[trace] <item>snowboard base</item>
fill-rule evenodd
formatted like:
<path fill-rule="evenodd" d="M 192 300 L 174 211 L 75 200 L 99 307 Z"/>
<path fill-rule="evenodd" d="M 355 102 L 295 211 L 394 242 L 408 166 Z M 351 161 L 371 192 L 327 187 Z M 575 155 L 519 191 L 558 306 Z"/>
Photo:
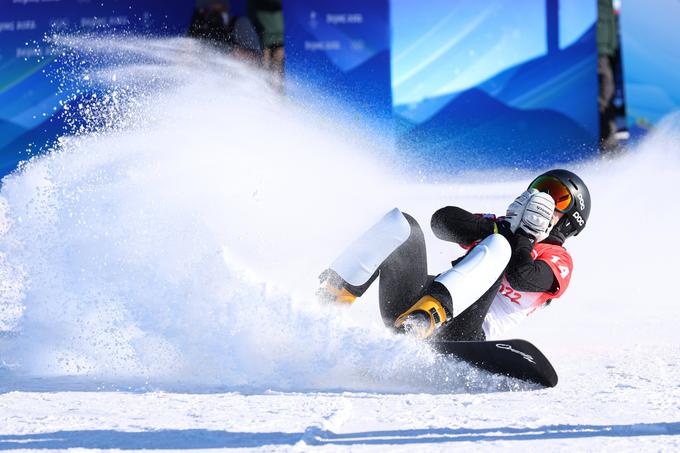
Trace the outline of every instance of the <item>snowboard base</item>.
<path fill-rule="evenodd" d="M 555 387 L 558 382 L 558 376 L 550 362 L 541 351 L 528 341 L 517 339 L 489 341 L 435 341 L 431 342 L 432 347 L 440 353 L 453 356 L 483 370 L 535 383 L 547 387 Z"/>

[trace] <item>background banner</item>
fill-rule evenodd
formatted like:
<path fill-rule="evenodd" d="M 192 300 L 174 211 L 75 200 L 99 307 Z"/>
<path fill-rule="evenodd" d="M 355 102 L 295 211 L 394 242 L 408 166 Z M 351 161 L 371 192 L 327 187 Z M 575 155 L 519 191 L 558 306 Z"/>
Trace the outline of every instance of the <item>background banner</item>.
<path fill-rule="evenodd" d="M 145 0 L 0 0 L 0 177 L 14 169 L 18 161 L 29 157 L 26 151 L 27 147 L 38 149 L 62 131 L 64 125 L 59 120 L 63 106 L 59 103 L 69 98 L 68 87 L 60 87 L 52 80 L 62 64 L 43 38 L 55 34 L 124 32 L 143 35 L 168 35 L 183 34 L 187 32 L 195 0 L 185 0 L 166 2 Z"/>
<path fill-rule="evenodd" d="M 387 119 L 397 138 L 397 145 L 405 158 L 443 171 L 494 166 L 540 166 L 597 155 L 598 125 L 597 98 L 598 94 L 596 32 L 597 2 L 590 0 L 529 0 L 525 1 L 499 0 L 483 3 L 473 0 L 433 0 L 423 4 L 409 0 L 336 2 L 316 0 L 283 2 L 286 25 L 286 73 L 288 88 L 297 84 L 316 87 L 320 92 L 336 98 L 365 115 Z"/>
<path fill-rule="evenodd" d="M 425 154 L 437 168 L 456 168 L 500 166 L 539 166 L 583 158 L 597 153 L 598 122 L 597 98 L 598 94 L 596 36 L 597 2 L 593 0 L 499 0 L 488 2 L 472 0 L 432 0 L 424 4 L 407 0 L 391 0 L 392 44 L 392 85 L 395 117 L 398 121 L 398 142 L 402 148 L 413 153 Z"/>
<path fill-rule="evenodd" d="M 286 30 L 286 88 L 293 97 L 305 94 L 309 86 L 349 107 L 367 125 L 380 127 L 384 135 L 396 134 L 399 150 L 443 170 L 498 166 L 540 166 L 588 157 L 597 153 L 598 124 L 595 26 L 597 11 L 596 2 L 589 0 L 528 0 L 520 2 L 505 0 L 482 3 L 472 0 L 433 0 L 423 5 L 407 0 L 350 0 L 340 3 L 330 0 L 283 1 Z M 157 2 L 150 0 L 0 0 L 0 176 L 15 167 L 17 161 L 25 158 L 28 144 L 37 150 L 64 128 L 57 119 L 68 93 L 58 93 L 48 74 L 58 71 L 59 63 L 42 38 L 53 33 L 123 31 L 148 35 L 185 34 L 195 1 Z M 626 63 L 628 85 L 635 75 L 629 68 L 634 59 Z"/>
<path fill-rule="evenodd" d="M 389 0 L 347 0 L 340 2 L 332 0 L 296 0 L 283 2 L 285 26 L 286 58 L 286 88 L 288 93 L 295 97 L 303 94 L 302 87 L 315 87 L 321 95 L 329 95 L 341 100 L 343 104 L 362 116 L 363 120 L 383 125 L 385 120 L 391 124 L 392 106 L 390 82 Z"/>
<path fill-rule="evenodd" d="M 680 109 L 680 77 L 677 72 L 680 62 L 680 2 L 676 0 L 656 0 L 652 2 L 637 0 L 626 0 L 621 3 L 620 24 L 621 46 L 627 118 L 632 135 L 638 135 L 659 121 L 664 115 Z"/>

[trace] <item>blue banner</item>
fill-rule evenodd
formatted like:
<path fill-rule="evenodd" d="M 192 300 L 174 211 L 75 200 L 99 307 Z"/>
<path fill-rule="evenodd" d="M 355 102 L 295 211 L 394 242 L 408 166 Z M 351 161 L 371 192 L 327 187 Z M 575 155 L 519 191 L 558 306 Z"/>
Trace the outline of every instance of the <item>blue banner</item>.
<path fill-rule="evenodd" d="M 360 113 L 363 120 L 376 122 L 372 125 L 382 126 L 386 120 L 391 124 L 392 106 L 390 82 L 389 0 L 347 0 L 340 2 L 329 0 L 296 0 L 283 2 L 285 26 L 286 60 L 286 91 L 294 97 L 308 95 L 311 86 L 321 94 L 333 96 L 352 111 Z"/>
<path fill-rule="evenodd" d="M 476 168 L 494 166 L 542 166 L 586 157 L 597 154 L 598 120 L 597 99 L 598 95 L 596 33 L 597 2 L 590 0 L 502 0 L 491 2 L 471 0 L 431 0 L 426 3 L 417 3 L 410 0 L 392 0 L 392 84 L 395 115 L 399 123 L 398 140 L 402 148 L 417 154 L 424 154 L 432 164 L 441 169 Z"/>
<path fill-rule="evenodd" d="M 657 0 L 653 2 L 638 0 L 626 0 L 621 4 L 620 22 L 621 46 L 627 118 L 632 135 L 638 135 L 648 129 L 669 113 L 680 110 L 680 78 L 677 73 L 680 66 L 680 3 L 676 0 Z"/>
<path fill-rule="evenodd" d="M 0 0 L 0 177 L 14 169 L 18 161 L 29 157 L 26 150 L 30 147 L 37 150 L 63 131 L 65 125 L 58 120 L 63 106 L 59 103 L 70 98 L 68 87 L 58 87 L 53 79 L 61 64 L 50 45 L 43 38 L 54 34 L 83 33 L 95 34 L 106 33 L 126 33 L 149 36 L 186 34 L 194 4 L 194 0 L 186 0 L 171 2 L 159 2 L 152 0 Z"/>

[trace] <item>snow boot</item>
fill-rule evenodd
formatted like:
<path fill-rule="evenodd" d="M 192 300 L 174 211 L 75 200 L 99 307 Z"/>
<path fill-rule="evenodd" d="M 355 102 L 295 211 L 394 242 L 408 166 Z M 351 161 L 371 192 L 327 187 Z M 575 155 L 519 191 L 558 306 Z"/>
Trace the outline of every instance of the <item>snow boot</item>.
<path fill-rule="evenodd" d="M 333 285 L 331 281 L 326 280 L 316 292 L 317 299 L 322 303 L 328 304 L 347 305 L 351 305 L 356 300 L 357 296 L 353 294 L 345 288 L 341 286 L 340 287 Z"/>
<path fill-rule="evenodd" d="M 444 308 L 440 302 L 431 295 L 425 295 L 414 305 L 408 310 L 398 317 L 395 323 L 395 328 L 400 331 L 418 338 L 423 339 L 430 337 L 437 329 L 447 321 L 447 316 Z"/>

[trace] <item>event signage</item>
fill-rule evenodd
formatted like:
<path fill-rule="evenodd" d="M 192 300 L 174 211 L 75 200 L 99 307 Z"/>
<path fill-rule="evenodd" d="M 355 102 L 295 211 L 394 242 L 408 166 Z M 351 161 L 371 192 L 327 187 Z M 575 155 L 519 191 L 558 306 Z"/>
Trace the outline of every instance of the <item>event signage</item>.
<path fill-rule="evenodd" d="M 593 0 L 541 0 L 480 2 L 476 0 L 430 0 L 425 4 L 409 0 L 336 2 L 329 0 L 298 0 L 284 3 L 286 22 L 287 81 L 306 80 L 307 84 L 358 109 L 362 114 L 383 112 L 390 101 L 392 124 L 398 150 L 412 162 L 425 163 L 432 170 L 446 172 L 457 169 L 520 166 L 542 166 L 590 157 L 597 153 L 598 125 L 597 98 L 598 94 L 596 33 L 597 5 Z M 384 89 L 388 79 L 390 90 Z"/>
<path fill-rule="evenodd" d="M 385 120 L 391 123 L 392 109 L 390 82 L 389 0 L 352 0 L 338 1 L 301 0 L 297 1 L 284 1 L 286 61 L 286 91 L 293 97 L 310 96 L 310 87 L 324 99 L 319 101 L 327 103 L 330 98 L 340 99 L 349 112 L 360 114 L 363 123 L 372 126 L 384 126 Z"/>

